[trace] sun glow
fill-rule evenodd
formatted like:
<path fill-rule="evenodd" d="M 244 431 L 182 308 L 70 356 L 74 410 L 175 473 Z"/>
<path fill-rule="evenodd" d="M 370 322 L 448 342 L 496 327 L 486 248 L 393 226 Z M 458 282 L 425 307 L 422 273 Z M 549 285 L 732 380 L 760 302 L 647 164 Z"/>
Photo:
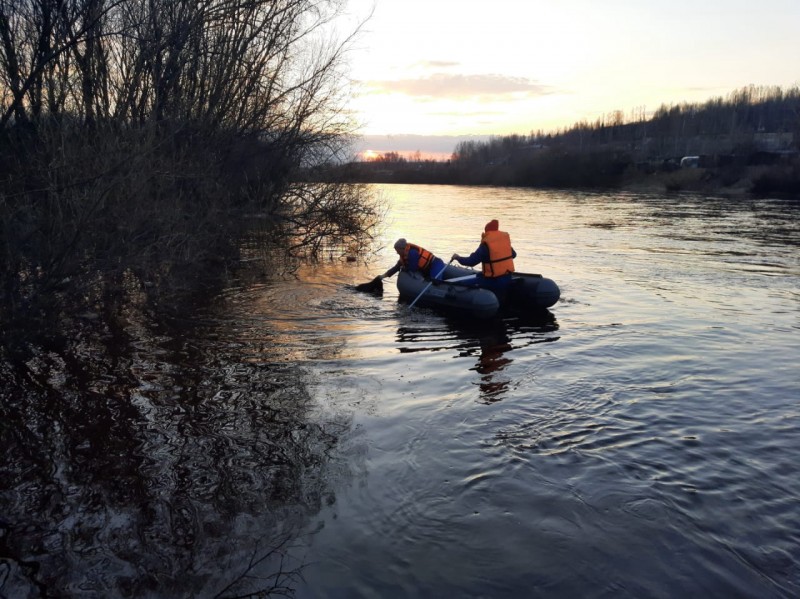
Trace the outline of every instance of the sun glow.
<path fill-rule="evenodd" d="M 368 162 L 374 161 L 378 159 L 381 153 L 369 149 L 362 152 L 361 155 L 362 160 Z"/>

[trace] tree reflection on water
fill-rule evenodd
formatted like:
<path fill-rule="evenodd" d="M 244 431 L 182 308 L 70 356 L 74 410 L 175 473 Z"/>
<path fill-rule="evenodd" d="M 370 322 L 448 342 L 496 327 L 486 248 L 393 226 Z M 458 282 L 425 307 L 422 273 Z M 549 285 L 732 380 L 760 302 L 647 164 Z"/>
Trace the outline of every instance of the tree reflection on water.
<path fill-rule="evenodd" d="M 294 536 L 321 507 L 335 499 L 327 484 L 326 467 L 341 435 L 351 428 L 348 416 L 322 416 L 308 393 L 302 369 L 269 356 L 269 332 L 231 330 L 229 321 L 212 318 L 159 324 L 130 307 L 116 320 L 86 318 L 73 336 L 27 346 L 21 354 L 0 353 L 0 405 L 2 498 L 0 502 L 0 593 L 4 596 L 230 596 L 269 591 L 289 591 L 300 570 L 291 552 Z"/>

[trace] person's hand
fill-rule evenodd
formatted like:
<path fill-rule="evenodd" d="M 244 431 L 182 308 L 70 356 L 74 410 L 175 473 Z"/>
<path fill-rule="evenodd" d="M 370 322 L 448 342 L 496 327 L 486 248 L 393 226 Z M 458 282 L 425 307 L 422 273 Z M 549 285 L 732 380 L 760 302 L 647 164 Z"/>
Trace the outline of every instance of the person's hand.
<path fill-rule="evenodd" d="M 456 261 L 461 257 L 456 253 L 455 253 L 451 256 L 450 261 L 451 262 Z"/>

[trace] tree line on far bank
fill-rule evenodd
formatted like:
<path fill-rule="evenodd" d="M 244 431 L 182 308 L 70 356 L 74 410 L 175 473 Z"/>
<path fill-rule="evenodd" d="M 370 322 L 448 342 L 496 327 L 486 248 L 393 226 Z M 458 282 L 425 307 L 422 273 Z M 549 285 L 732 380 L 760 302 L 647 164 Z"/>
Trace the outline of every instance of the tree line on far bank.
<path fill-rule="evenodd" d="M 356 181 L 496 185 L 575 188 L 611 188 L 655 176 L 668 188 L 680 188 L 683 179 L 675 174 L 685 157 L 694 157 L 682 165 L 702 170 L 695 182 L 710 187 L 725 187 L 744 181 L 750 191 L 764 193 L 781 192 L 800 195 L 800 88 L 760 87 L 750 86 L 735 91 L 726 98 L 715 98 L 703 103 L 662 106 L 649 117 L 642 108 L 627 117 L 620 111 L 602 116 L 592 123 L 583 121 L 560 131 L 494 137 L 486 141 L 465 141 L 458 144 L 447 162 L 410 160 L 395 153 L 387 153 L 368 163 L 354 163 L 333 167 L 334 176 Z"/>
<path fill-rule="evenodd" d="M 328 242 L 358 243 L 376 222 L 376 209 L 359 188 L 336 183 L 316 184 L 297 182 L 296 172 L 304 165 L 342 155 L 352 126 L 343 108 L 342 57 L 350 39 L 331 40 L 330 25 L 342 7 L 338 0 L 0 0 L 0 322 L 3 334 L 68 313 L 110 304 L 130 284 L 161 300 L 196 291 L 218 279 L 254 235 L 278 255 L 317 254 Z"/>

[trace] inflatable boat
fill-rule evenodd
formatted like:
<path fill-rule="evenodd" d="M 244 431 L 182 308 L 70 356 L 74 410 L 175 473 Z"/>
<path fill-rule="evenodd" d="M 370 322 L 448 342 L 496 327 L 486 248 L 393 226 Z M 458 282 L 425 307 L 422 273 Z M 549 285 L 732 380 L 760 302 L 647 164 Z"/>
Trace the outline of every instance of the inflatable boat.
<path fill-rule="evenodd" d="M 417 305 L 445 309 L 478 318 L 492 318 L 501 311 L 520 312 L 530 312 L 541 311 L 554 305 L 560 299 L 560 289 L 554 281 L 539 274 L 514 273 L 509 288 L 500 293 L 479 287 L 469 280 L 479 271 L 458 266 L 448 265 L 441 280 L 433 280 L 427 279 L 417 272 L 401 271 L 398 276 L 397 285 L 400 299 L 412 302 L 425 290 L 424 294 L 417 300 Z"/>

